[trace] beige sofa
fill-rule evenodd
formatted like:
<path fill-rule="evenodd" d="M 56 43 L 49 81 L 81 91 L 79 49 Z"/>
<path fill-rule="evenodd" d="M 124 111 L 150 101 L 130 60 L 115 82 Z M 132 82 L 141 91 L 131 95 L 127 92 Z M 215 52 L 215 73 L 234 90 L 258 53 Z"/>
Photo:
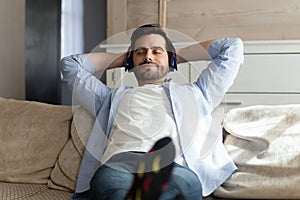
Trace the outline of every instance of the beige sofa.
<path fill-rule="evenodd" d="M 31 200 L 60 200 L 69 199 L 75 188 L 77 175 L 87 140 L 95 118 L 80 106 L 72 106 L 52 105 L 44 103 L 7 99 L 0 98 L 0 200 L 24 199 Z M 290 116 L 284 122 L 285 129 L 291 131 L 296 150 L 292 151 L 289 145 L 289 155 L 293 155 L 291 160 L 287 157 L 281 158 L 282 162 L 274 165 L 270 156 L 278 155 L 269 150 L 260 162 L 264 161 L 263 165 L 253 164 L 243 160 L 250 155 L 248 151 L 253 142 L 247 143 L 243 140 L 239 141 L 235 138 L 230 137 L 226 139 L 225 144 L 234 160 L 241 169 L 213 194 L 221 198 L 236 199 L 244 197 L 258 199 L 300 199 L 299 172 L 300 150 L 298 145 L 300 129 L 300 106 L 292 107 L 294 111 L 292 121 Z M 274 117 L 274 108 L 266 107 L 272 111 L 262 112 L 256 108 L 243 110 L 227 116 L 224 125 L 233 135 L 237 135 L 234 129 L 230 128 L 233 124 L 235 128 L 244 127 L 249 127 L 248 123 L 253 124 L 253 121 L 237 120 L 227 121 L 235 116 L 239 119 L 245 115 L 260 122 L 263 116 L 255 116 L 267 113 Z M 289 172 L 290 176 L 279 176 L 275 169 L 279 169 L 282 172 Z M 269 142 L 280 140 L 286 141 L 286 132 L 281 131 L 283 136 Z M 241 129 L 247 131 L 246 135 L 251 135 L 254 129 Z M 290 107 L 288 111 L 282 110 L 284 115 L 292 113 Z M 274 130 L 278 132 L 279 122 Z M 287 154 L 287 148 L 280 148 Z M 257 147 L 255 146 L 252 152 L 256 153 Z M 250 117 L 249 112 L 253 113 L 255 117 Z M 215 199 L 209 196 L 206 200 Z M 275 107 L 278 114 L 278 107 Z M 271 120 L 265 118 L 267 122 Z"/>
<path fill-rule="evenodd" d="M 73 106 L 53 105 L 37 102 L 0 98 L 0 200 L 60 200 L 69 199 L 75 188 L 77 175 L 87 140 L 95 118 L 90 114 L 81 106 Z M 214 199 L 209 197 L 204 199 L 209 200 Z"/>
<path fill-rule="evenodd" d="M 0 98 L 0 200 L 21 199 L 58 199 L 56 200 L 70 199 L 70 195 L 74 191 L 76 179 L 84 149 L 84 142 L 87 141 L 89 130 L 93 123 L 93 117 L 88 114 L 82 107 L 56 105 L 34 102 Z M 81 122 L 76 125 L 76 121 Z"/>

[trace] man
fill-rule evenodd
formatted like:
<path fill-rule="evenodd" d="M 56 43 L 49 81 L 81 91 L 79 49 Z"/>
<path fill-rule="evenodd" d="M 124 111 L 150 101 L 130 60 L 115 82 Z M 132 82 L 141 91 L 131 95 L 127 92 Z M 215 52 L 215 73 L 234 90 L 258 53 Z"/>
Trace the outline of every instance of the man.
<path fill-rule="evenodd" d="M 187 199 L 201 199 L 211 193 L 235 171 L 236 167 L 226 152 L 222 143 L 218 138 L 212 139 L 209 132 L 212 111 L 218 106 L 226 92 L 232 84 L 240 66 L 243 61 L 243 44 L 241 40 L 236 38 L 226 38 L 201 42 L 194 45 L 176 50 L 164 31 L 158 25 L 144 25 L 135 30 L 131 37 L 131 44 L 127 53 L 93 53 L 66 57 L 62 61 L 62 72 L 64 79 L 73 89 L 73 96 L 97 117 L 96 121 L 89 139 L 78 176 L 78 180 L 74 199 L 79 198 L 80 194 L 87 194 L 88 189 L 91 199 L 125 199 L 133 188 L 131 184 L 140 165 L 138 161 L 143 159 L 154 144 L 164 138 L 172 138 L 175 150 L 175 158 L 169 161 L 166 153 L 162 153 L 159 165 L 163 170 L 168 168 L 170 175 L 168 185 L 157 193 L 159 199 L 174 199 L 180 195 Z M 202 71 L 196 83 L 189 83 L 185 85 L 179 85 L 167 79 L 167 73 L 177 68 L 177 63 L 198 60 L 212 60 L 208 67 Z M 93 74 L 98 71 L 125 66 L 127 71 L 133 71 L 139 86 L 135 88 L 125 86 L 113 89 L 109 88 L 96 78 Z M 146 192 L 142 190 L 141 198 L 147 199 Z M 166 143 L 166 152 L 172 154 Z M 154 159 L 150 165 L 155 166 Z M 167 160 L 164 164 L 163 160 Z"/>

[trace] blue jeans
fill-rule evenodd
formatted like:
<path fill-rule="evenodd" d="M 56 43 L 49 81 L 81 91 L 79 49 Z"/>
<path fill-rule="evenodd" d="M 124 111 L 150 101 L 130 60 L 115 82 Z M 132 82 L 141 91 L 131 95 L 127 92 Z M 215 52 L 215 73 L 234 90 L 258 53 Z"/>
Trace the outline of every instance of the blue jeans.
<path fill-rule="evenodd" d="M 90 191 L 91 199 L 96 200 L 105 200 L 109 199 L 114 200 L 123 200 L 127 194 L 131 186 L 134 176 L 131 172 L 123 170 L 113 168 L 106 165 L 102 165 L 96 172 L 91 182 L 91 186 Z M 170 180 L 168 188 L 161 194 L 159 200 L 170 200 L 174 199 L 178 195 L 182 195 L 187 200 L 202 200 L 202 189 L 201 184 L 196 174 L 189 169 L 181 166 L 175 163 L 174 167 L 172 171 Z"/>

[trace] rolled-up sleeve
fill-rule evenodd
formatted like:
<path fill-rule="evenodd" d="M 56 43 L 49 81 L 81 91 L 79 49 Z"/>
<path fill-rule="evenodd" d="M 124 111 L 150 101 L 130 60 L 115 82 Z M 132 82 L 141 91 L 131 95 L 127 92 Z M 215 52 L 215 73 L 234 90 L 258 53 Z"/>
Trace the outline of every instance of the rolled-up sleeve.
<path fill-rule="evenodd" d="M 242 40 L 238 38 L 223 38 L 213 42 L 208 51 L 208 53 L 212 60 L 206 69 L 201 72 L 198 79 L 196 83 L 200 89 L 205 98 L 212 109 L 218 105 L 221 101 L 225 94 L 229 89 L 233 83 L 235 78 L 244 59 L 244 46 Z"/>
<path fill-rule="evenodd" d="M 83 55 L 73 55 L 66 57 L 61 60 L 61 69 L 62 81 L 66 82 L 69 87 L 72 91 L 72 98 L 73 104 L 78 104 L 83 105 L 87 109 L 93 114 L 95 115 L 101 106 L 104 100 L 109 93 L 110 89 L 95 76 L 95 69 L 93 64 L 87 56 Z"/>
<path fill-rule="evenodd" d="M 63 81 L 66 81 L 70 87 L 73 87 L 73 84 L 78 72 L 82 69 L 84 69 L 88 72 L 94 75 L 95 71 L 93 64 L 86 56 L 82 55 L 72 55 L 70 56 L 64 57 L 61 61 L 61 69 L 62 77 Z"/>

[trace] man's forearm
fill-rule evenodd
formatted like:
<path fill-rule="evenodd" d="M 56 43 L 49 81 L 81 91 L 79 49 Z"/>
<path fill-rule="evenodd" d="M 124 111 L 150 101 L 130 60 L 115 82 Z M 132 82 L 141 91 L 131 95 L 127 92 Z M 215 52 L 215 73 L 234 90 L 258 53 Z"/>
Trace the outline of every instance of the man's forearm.
<path fill-rule="evenodd" d="M 90 53 L 84 54 L 92 61 L 93 65 L 94 63 L 95 71 L 101 71 L 103 70 L 121 67 L 125 64 L 124 63 L 126 55 L 125 53 L 110 53 L 98 52 L 96 53 Z"/>
<path fill-rule="evenodd" d="M 209 41 L 204 41 L 197 44 L 192 45 L 184 48 L 178 49 L 177 54 L 178 63 L 188 62 L 193 61 L 205 60 L 209 60 L 211 59 L 208 54 L 208 50 L 210 46 L 215 40 L 207 40 Z"/>
<path fill-rule="evenodd" d="M 100 71 L 114 68 L 123 67 L 126 55 L 126 53 L 109 53 L 99 52 L 93 52 L 95 53 L 90 53 L 84 54 L 92 61 L 93 65 L 94 63 L 95 71 Z M 209 41 L 204 41 L 187 47 L 178 49 L 176 53 L 177 53 L 177 62 L 180 63 L 192 61 L 205 60 L 210 60 L 210 58 L 208 54 L 208 50 L 210 46 L 214 41 L 215 40 L 207 40 Z"/>

